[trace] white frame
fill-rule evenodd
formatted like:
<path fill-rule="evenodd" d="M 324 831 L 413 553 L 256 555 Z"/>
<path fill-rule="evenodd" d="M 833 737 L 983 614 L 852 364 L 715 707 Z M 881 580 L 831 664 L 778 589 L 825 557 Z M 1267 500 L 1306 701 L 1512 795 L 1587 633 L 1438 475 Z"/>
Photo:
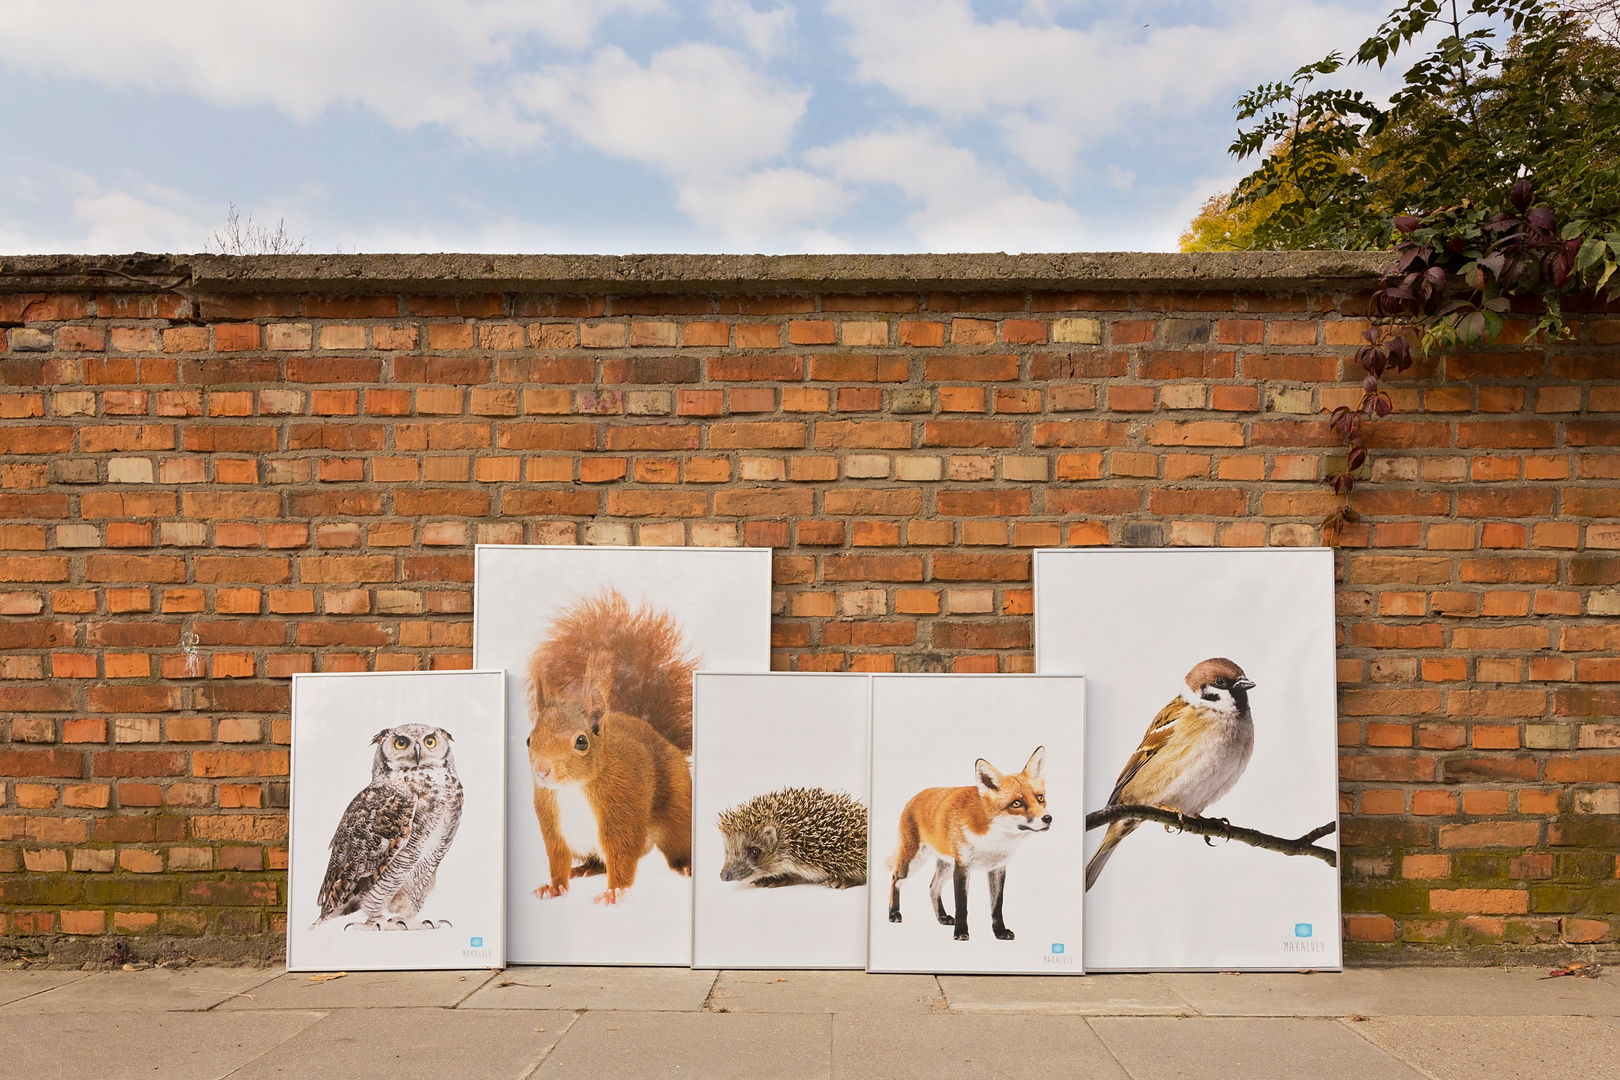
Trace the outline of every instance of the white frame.
<path fill-rule="evenodd" d="M 694 674 L 694 755 L 693 874 L 694 888 L 693 921 L 693 968 L 707 970 L 863 970 L 867 954 L 867 885 L 852 887 L 830 896 L 828 886 L 804 885 L 759 891 L 762 897 L 786 901 L 785 905 L 826 915 L 828 921 L 844 915 L 836 909 L 851 906 L 848 952 L 841 955 L 842 963 L 804 963 L 793 956 L 791 948 L 757 960 L 739 959 L 734 952 L 712 962 L 699 954 L 705 950 L 702 882 L 720 869 L 709 864 L 702 836 L 713 824 L 698 809 L 735 804 L 735 799 L 708 800 L 704 781 L 705 731 L 698 718 L 702 707 L 700 689 L 707 680 L 772 679 L 788 684 L 805 680 L 859 683 L 860 713 L 857 721 L 860 732 L 856 751 L 861 759 L 849 785 L 808 782 L 798 786 L 840 786 L 869 807 L 870 797 L 870 737 L 871 675 L 863 672 L 769 672 L 700 671 Z M 796 935 L 810 928 L 795 925 L 791 930 Z M 809 889 L 809 895 L 793 895 Z"/>
<path fill-rule="evenodd" d="M 505 965 L 505 838 L 492 845 L 493 867 L 482 870 L 488 877 L 481 889 L 491 907 L 484 913 L 478 937 L 485 943 L 474 949 L 469 942 L 463 956 L 436 958 L 419 948 L 401 961 L 365 960 L 346 955 L 341 964 L 316 963 L 319 958 L 301 955 L 313 945 L 306 939 L 312 928 L 298 924 L 299 898 L 306 884 L 295 849 L 300 833 L 317 823 L 299 824 L 300 744 L 298 710 L 299 688 L 317 681 L 406 679 L 443 682 L 470 677 L 491 683 L 476 690 L 493 698 L 482 705 L 494 714 L 485 720 L 495 728 L 492 749 L 487 751 L 493 760 L 475 766 L 492 774 L 484 782 L 493 784 L 495 811 L 492 822 L 498 830 L 504 825 L 506 798 L 506 712 L 505 671 L 475 668 L 470 670 L 294 673 L 290 691 L 289 844 L 287 898 L 286 966 L 289 971 L 358 970 L 462 970 L 497 969 Z M 463 736 L 456 745 L 457 771 L 466 791 L 473 787 L 464 769 L 477 755 L 468 751 L 477 744 Z M 469 825 L 464 794 L 463 816 L 454 843 L 472 843 L 484 815 L 475 815 Z M 416 940 L 385 931 L 364 935 L 383 946 L 416 945 Z M 335 819 L 321 823 L 316 837 L 323 852 L 339 822 Z M 374 733 L 371 722 L 355 723 L 367 740 Z M 376 718 L 380 727 L 392 726 L 386 718 Z M 457 935 L 472 929 L 456 926 Z"/>
<path fill-rule="evenodd" d="M 1341 970 L 1343 965 L 1342 869 L 1344 854 L 1341 842 L 1342 819 L 1338 807 L 1337 690 L 1335 632 L 1327 633 L 1328 653 L 1322 668 L 1331 682 L 1323 696 L 1328 715 L 1322 722 L 1324 754 L 1332 775 L 1331 814 L 1335 830 L 1317 843 L 1337 851 L 1339 866 L 1322 868 L 1333 875 L 1331 951 L 1301 953 L 1298 964 L 1147 964 L 1109 965 L 1088 957 L 1088 970 L 1095 972 L 1171 972 Z M 1315 617 L 1325 619 L 1330 627 L 1336 626 L 1334 553 L 1332 548 L 1264 547 L 1166 547 L 1162 548 L 1041 548 L 1032 553 L 1032 575 L 1035 665 L 1037 672 L 1056 674 L 1043 630 L 1042 565 L 1053 557 L 1071 559 L 1129 554 L 1166 559 L 1218 555 L 1223 559 L 1307 558 L 1325 561 L 1326 593 L 1314 599 L 1323 606 Z M 1112 673 L 1093 668 L 1087 672 L 1091 679 L 1087 706 L 1094 724 L 1111 722 L 1097 715 L 1091 698 Z M 1107 934 L 1105 920 L 1094 914 L 1088 920 L 1088 934 Z M 1141 727 L 1149 717 L 1132 717 L 1122 723 L 1129 727 Z M 1219 801 L 1209 813 L 1219 814 Z M 1073 665 L 1076 670 L 1084 664 L 1076 660 Z M 1123 759 L 1111 766 L 1123 766 Z"/>
<path fill-rule="evenodd" d="M 671 927 L 679 924 L 680 946 L 666 947 L 657 933 L 646 932 L 647 942 L 617 935 L 633 924 L 626 918 L 613 934 L 574 924 L 596 922 L 593 904 L 563 911 L 559 920 L 548 919 L 550 935 L 517 930 L 528 891 L 516 876 L 529 872 L 524 862 L 530 857 L 530 833 L 536 828 L 528 783 L 516 789 L 516 763 L 531 724 L 520 694 L 514 698 L 514 672 L 508 671 L 508 775 L 506 838 L 508 870 L 507 937 L 508 962 L 515 964 L 690 967 L 691 959 L 691 883 L 684 884 L 684 909 L 671 915 Z M 632 560 L 654 555 L 722 557 L 762 561 L 757 571 L 764 590 L 757 603 L 741 609 L 735 618 L 757 620 L 757 625 L 746 637 L 764 673 L 770 667 L 771 548 L 597 545 L 526 545 L 478 544 L 475 549 L 474 659 L 481 660 L 480 633 L 486 605 L 476 603 L 487 555 L 538 552 Z M 583 879 L 575 886 L 580 892 L 600 887 L 603 877 Z M 633 603 L 638 599 L 605 575 L 597 584 L 615 586 Z M 715 662 L 702 641 L 692 643 L 703 655 L 701 663 Z M 633 920 L 659 919 L 650 905 Z M 747 663 L 733 660 L 723 666 L 746 671 Z M 569 895 L 546 903 L 575 903 L 572 888 Z M 544 861 L 543 842 L 536 832 L 532 839 Z M 525 676 L 526 663 L 514 671 L 518 686 Z M 545 938 L 538 949 L 525 944 L 526 938 Z M 568 948 L 552 951 L 555 942 L 566 942 Z M 622 904 L 611 910 L 621 914 L 627 910 Z M 673 887 L 665 881 L 662 886 L 673 895 Z M 638 873 L 637 888 L 647 883 Z M 647 896 L 644 889 L 634 897 Z"/>
<path fill-rule="evenodd" d="M 869 835 L 868 891 L 869 903 L 868 973 L 982 974 L 1079 976 L 1085 974 L 1083 943 L 1085 930 L 1083 908 L 1075 904 L 1073 929 L 1065 931 L 1064 952 L 1055 954 L 1049 941 L 1041 964 L 984 966 L 948 964 L 930 965 L 893 964 L 873 959 L 880 925 L 887 925 L 891 870 L 886 864 L 893 847 L 889 834 L 895 823 L 886 819 L 880 823 L 873 778 L 879 769 L 880 722 L 878 688 L 883 680 L 990 680 L 1007 683 L 1037 680 L 1072 684 L 1076 709 L 1068 735 L 1072 749 L 1063 766 L 1075 801 L 1071 810 L 1066 797 L 1062 814 L 1080 826 L 1062 845 L 1062 851 L 1044 855 L 1027 846 L 1064 835 L 1026 839 L 1026 850 L 1013 856 L 1009 866 L 1026 869 L 1031 861 L 1044 859 L 1050 870 L 1066 878 L 1083 879 L 1083 862 L 1077 858 L 1071 866 L 1062 853 L 1083 854 L 1083 822 L 1085 797 L 1084 768 L 1086 750 L 1085 677 L 1071 674 L 1028 673 L 908 672 L 904 673 L 872 673 L 868 723 L 870 732 L 868 797 Z M 937 923 L 926 899 L 927 871 L 919 870 L 906 880 L 912 882 L 903 914 L 907 921 L 920 922 L 941 935 L 942 951 L 957 947 L 949 929 Z M 969 904 L 970 944 L 988 938 L 990 908 L 976 892 L 984 876 L 976 870 L 970 876 L 970 896 L 979 902 Z M 1048 740 L 1033 744 L 1016 759 L 990 761 L 1005 773 L 1022 769 L 1035 745 L 1047 746 Z M 972 757 L 961 762 L 958 775 L 931 786 L 967 786 L 971 779 Z M 1036 944 L 1035 927 L 1013 928 L 1026 941 Z M 1054 759 L 1049 753 L 1045 762 L 1049 791 Z"/>

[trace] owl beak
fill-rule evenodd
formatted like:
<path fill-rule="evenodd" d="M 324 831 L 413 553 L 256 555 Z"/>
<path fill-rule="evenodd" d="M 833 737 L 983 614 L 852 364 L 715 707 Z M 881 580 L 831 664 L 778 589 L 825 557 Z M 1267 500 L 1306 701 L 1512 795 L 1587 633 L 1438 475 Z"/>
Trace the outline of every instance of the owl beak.
<path fill-rule="evenodd" d="M 422 750 L 420 746 L 417 746 L 413 752 L 416 765 L 420 765 L 422 758 Z"/>
<path fill-rule="evenodd" d="M 1232 688 L 1246 691 L 1255 687 L 1255 683 L 1246 677 L 1242 677 L 1234 683 Z"/>

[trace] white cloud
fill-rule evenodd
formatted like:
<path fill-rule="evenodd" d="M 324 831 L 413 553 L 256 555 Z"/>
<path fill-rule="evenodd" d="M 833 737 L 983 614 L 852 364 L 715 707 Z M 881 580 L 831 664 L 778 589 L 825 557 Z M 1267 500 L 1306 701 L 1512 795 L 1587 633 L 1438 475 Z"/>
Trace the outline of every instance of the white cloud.
<path fill-rule="evenodd" d="M 533 143 L 542 128 L 515 108 L 503 83 L 518 47 L 536 43 L 577 50 L 591 43 L 603 18 L 621 12 L 646 13 L 662 9 L 663 0 L 466 0 L 453 4 L 430 0 L 281 0 L 271 5 L 176 0 L 89 0 L 65 6 L 60 0 L 8 0 L 0 6 L 0 33 L 6 66 L 40 74 L 86 78 L 115 88 L 184 93 L 221 107 L 267 105 L 304 122 L 337 107 L 360 106 L 402 129 L 435 123 L 471 140 L 493 146 Z"/>
<path fill-rule="evenodd" d="M 780 238 L 790 236 L 807 226 L 837 218 L 851 202 L 852 194 L 835 180 L 796 168 L 771 168 L 724 179 L 683 184 L 677 194 L 678 207 L 700 226 L 717 232 L 731 244 L 768 244 Z M 821 245 L 840 242 L 826 233 L 805 233 L 805 237 Z"/>
<path fill-rule="evenodd" d="M 87 174 L 65 169 L 44 169 L 24 180 L 13 177 L 8 186 L 20 196 L 16 207 L 27 210 L 26 219 L 0 220 L 0 250 L 10 253 L 119 253 L 135 251 L 192 253 L 202 250 L 214 227 L 223 222 L 224 207 L 216 221 L 195 212 L 197 201 L 170 187 L 137 182 L 124 187 L 108 187 Z M 42 223 L 53 218 L 56 224 Z"/>
<path fill-rule="evenodd" d="M 1078 157 L 1101 138 L 1131 127 L 1170 123 L 1214 102 L 1224 102 L 1249 85 L 1345 44 L 1347 10 L 1358 16 L 1349 36 L 1358 37 L 1364 11 L 1369 32 L 1386 5 L 1380 0 L 1255 0 L 1243 5 L 1211 5 L 1207 25 L 1147 26 L 1128 7 L 1083 29 L 1004 18 L 981 22 L 966 0 L 827 0 L 828 9 L 849 24 L 845 44 L 856 61 L 856 78 L 886 88 L 906 103 L 954 123 L 989 120 L 999 127 L 1006 145 L 1029 167 L 1057 182 L 1070 179 Z M 1038 18 L 1051 16 L 1051 4 L 1038 4 L 1032 13 Z"/>
<path fill-rule="evenodd" d="M 739 52 L 711 44 L 685 43 L 657 52 L 643 65 L 616 47 L 601 48 L 587 64 L 553 67 L 521 79 L 517 94 L 526 107 L 571 131 L 580 140 L 603 152 L 648 165 L 672 176 L 725 176 L 785 152 L 809 101 L 810 92 L 782 86 L 756 70 Z"/>
<path fill-rule="evenodd" d="M 757 10 L 745 0 L 709 0 L 707 12 L 710 19 L 717 27 L 740 36 L 751 51 L 763 58 L 772 56 L 784 49 L 795 29 L 795 12 L 789 7 L 783 6 L 764 11 Z"/>
<path fill-rule="evenodd" d="M 972 151 L 951 144 L 936 129 L 914 128 L 864 134 L 806 154 L 808 162 L 845 182 L 895 186 L 915 208 L 905 221 L 918 251 L 1058 251 L 1080 249 L 1084 230 L 1079 214 L 1065 204 L 1043 200 L 1012 183 L 1001 171 L 984 163 Z"/>

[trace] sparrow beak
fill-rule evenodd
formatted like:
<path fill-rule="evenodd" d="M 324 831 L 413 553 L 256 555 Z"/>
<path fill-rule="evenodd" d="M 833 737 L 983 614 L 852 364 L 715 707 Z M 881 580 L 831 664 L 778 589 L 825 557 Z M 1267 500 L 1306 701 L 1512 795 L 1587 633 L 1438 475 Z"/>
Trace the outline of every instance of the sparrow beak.
<path fill-rule="evenodd" d="M 1233 688 L 1245 691 L 1254 688 L 1256 684 L 1251 680 L 1246 677 L 1242 677 L 1233 684 Z"/>

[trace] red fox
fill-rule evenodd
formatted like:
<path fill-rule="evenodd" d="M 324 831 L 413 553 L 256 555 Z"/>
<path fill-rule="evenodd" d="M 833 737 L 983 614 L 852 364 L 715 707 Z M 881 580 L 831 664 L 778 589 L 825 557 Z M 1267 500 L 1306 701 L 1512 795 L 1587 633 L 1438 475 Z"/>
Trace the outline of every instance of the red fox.
<path fill-rule="evenodd" d="M 1036 748 L 1020 774 L 1003 774 L 983 758 L 976 760 L 977 786 L 925 789 L 910 799 L 900 814 L 900 846 L 893 862 L 889 921 L 900 923 L 899 882 L 931 855 L 937 860 L 929 891 L 939 923 L 954 927 L 954 940 L 968 940 L 967 887 L 969 870 L 986 870 L 990 889 L 992 929 L 996 938 L 1011 941 L 1015 934 L 1004 925 L 1003 906 L 1006 864 L 1024 837 L 1049 829 L 1053 816 L 1047 813 L 1043 775 L 1044 746 Z M 947 875 L 954 874 L 955 915 L 946 913 L 941 897 Z"/>

